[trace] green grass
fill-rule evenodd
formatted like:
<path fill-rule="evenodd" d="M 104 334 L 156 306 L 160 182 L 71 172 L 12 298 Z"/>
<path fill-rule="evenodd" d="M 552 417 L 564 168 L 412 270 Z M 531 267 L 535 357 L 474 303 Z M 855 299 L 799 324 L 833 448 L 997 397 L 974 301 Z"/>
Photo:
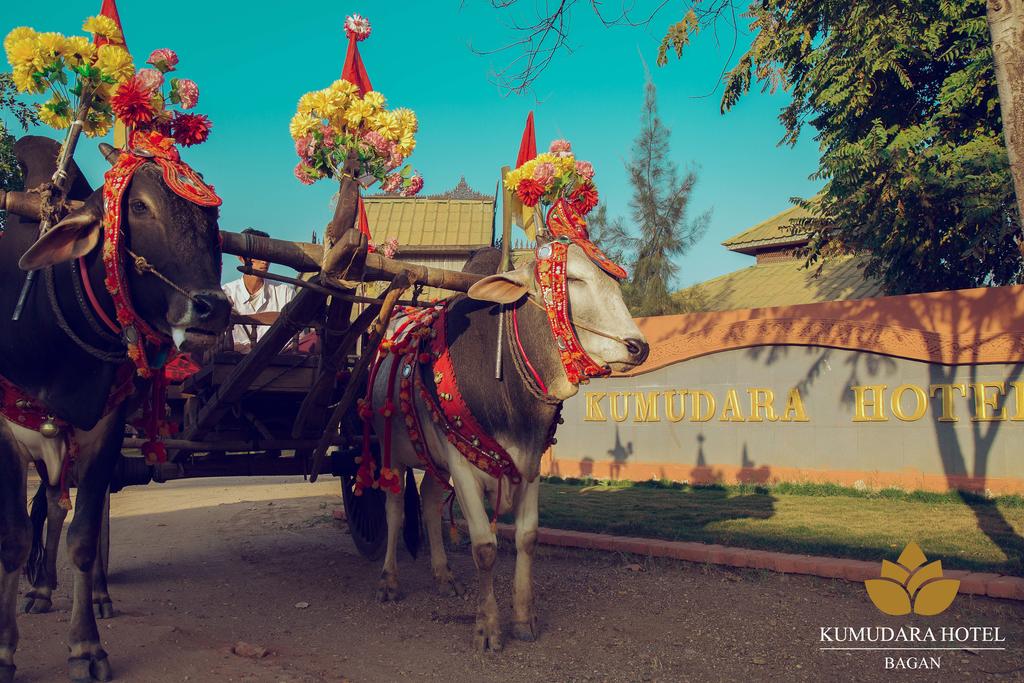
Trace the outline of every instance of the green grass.
<path fill-rule="evenodd" d="M 551 478 L 541 483 L 540 518 L 541 526 L 633 536 L 714 543 L 769 550 L 879 561 L 884 558 L 893 560 L 910 540 L 916 541 L 930 559 L 941 559 L 945 567 L 1024 575 L 1024 500 L 1019 495 L 993 498 L 958 493 L 906 492 L 895 489 L 873 491 L 818 484 L 780 484 L 769 487 L 747 485 L 729 486 L 691 486 L 668 482 L 589 482 Z"/>

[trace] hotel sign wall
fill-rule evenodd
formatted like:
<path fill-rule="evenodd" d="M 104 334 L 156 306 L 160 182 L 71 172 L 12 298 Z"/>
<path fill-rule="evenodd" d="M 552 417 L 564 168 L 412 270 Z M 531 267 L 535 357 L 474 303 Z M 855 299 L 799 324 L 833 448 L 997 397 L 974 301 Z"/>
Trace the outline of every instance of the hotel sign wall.
<path fill-rule="evenodd" d="M 652 358 L 634 374 L 590 382 L 564 408 L 565 421 L 545 471 L 562 475 L 644 479 L 652 476 L 691 481 L 829 481 L 854 485 L 939 489 L 958 487 L 999 492 L 1024 490 L 1024 286 L 777 308 L 643 319 L 639 323 L 652 344 Z"/>

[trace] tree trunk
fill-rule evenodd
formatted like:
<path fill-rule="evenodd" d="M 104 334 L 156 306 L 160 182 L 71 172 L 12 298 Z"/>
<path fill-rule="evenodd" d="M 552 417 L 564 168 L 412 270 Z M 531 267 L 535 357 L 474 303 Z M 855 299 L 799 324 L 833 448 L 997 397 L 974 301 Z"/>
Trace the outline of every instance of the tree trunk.
<path fill-rule="evenodd" d="M 991 34 L 995 68 L 1004 134 L 1020 218 L 1024 222 L 1024 0 L 987 0 L 987 21 Z"/>

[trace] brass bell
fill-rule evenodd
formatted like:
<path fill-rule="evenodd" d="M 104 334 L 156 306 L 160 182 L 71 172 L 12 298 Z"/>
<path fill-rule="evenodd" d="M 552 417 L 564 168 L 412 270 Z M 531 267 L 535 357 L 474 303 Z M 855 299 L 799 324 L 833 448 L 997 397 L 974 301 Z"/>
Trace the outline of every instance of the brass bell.
<path fill-rule="evenodd" d="M 43 437 L 52 439 L 56 438 L 60 435 L 61 431 L 60 427 L 54 422 L 52 417 L 48 417 L 40 426 L 39 431 Z"/>

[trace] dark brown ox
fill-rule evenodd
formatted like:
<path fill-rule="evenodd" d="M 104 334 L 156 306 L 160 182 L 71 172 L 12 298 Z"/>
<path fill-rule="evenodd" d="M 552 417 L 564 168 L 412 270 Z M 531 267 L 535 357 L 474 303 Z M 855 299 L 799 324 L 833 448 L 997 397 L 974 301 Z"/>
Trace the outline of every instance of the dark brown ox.
<path fill-rule="evenodd" d="M 103 415 L 118 367 L 125 363 L 125 348 L 120 338 L 105 330 L 82 302 L 72 266 L 82 255 L 88 280 L 106 314 L 115 320 L 113 303 L 105 291 L 102 258 L 102 190 L 93 192 L 74 165 L 69 198 L 85 200 L 84 206 L 68 215 L 37 243 L 38 223 L 10 216 L 0 246 L 0 373 L 73 427 L 80 450 L 72 471 L 78 486 L 74 517 L 67 534 L 68 554 L 74 569 L 74 600 L 69 629 L 69 674 L 73 681 L 110 680 L 111 669 L 101 644 L 93 610 L 94 600 L 102 613 L 110 603 L 96 550 L 105 496 L 122 443 L 125 418 L 132 406 L 126 403 Z M 155 277 L 126 268 L 133 306 L 152 327 L 177 341 L 184 350 L 206 349 L 226 327 L 231 309 L 219 286 L 221 265 L 216 209 L 201 208 L 170 192 L 152 163 L 139 168 L 124 196 L 124 244 L 143 257 L 189 296 L 182 294 Z M 18 579 L 29 552 L 31 529 L 25 504 L 27 466 L 33 461 L 44 463 L 51 501 L 55 501 L 65 448 L 63 438 L 50 439 L 0 417 L 0 683 L 12 682 L 15 669 L 13 659 L 18 639 L 16 612 Z M 46 138 L 25 137 L 14 146 L 29 188 L 48 181 L 55 169 L 58 144 Z M 42 268 L 18 322 L 9 319 L 26 276 L 17 264 L 31 246 L 31 267 Z M 56 576 L 52 561 L 29 593 L 26 612 L 48 608 Z M 56 505 L 49 505 L 50 551 L 54 556 L 64 512 Z M 145 388 L 137 382 L 136 395 Z"/>
<path fill-rule="evenodd" d="M 473 640 L 478 650 L 501 650 L 502 632 L 493 586 L 493 572 L 497 556 L 497 542 L 484 501 L 503 514 L 511 512 L 515 519 L 516 564 L 514 582 L 512 635 L 531 642 L 538 636 L 538 626 L 532 587 L 532 561 L 537 538 L 540 459 L 548 446 L 549 430 L 558 415 L 559 404 L 577 393 L 578 386 L 568 382 L 545 311 L 529 301 L 538 299 L 533 260 L 514 271 L 486 277 L 469 289 L 469 296 L 458 296 L 449 304 L 446 334 L 461 394 L 477 422 L 507 450 L 523 480 L 515 486 L 507 478 L 495 479 L 468 462 L 429 418 L 429 411 L 417 395 L 415 404 L 434 465 L 449 476 L 468 526 L 480 584 L 480 597 Z M 571 314 L 581 344 L 596 363 L 614 370 L 628 370 L 645 360 L 650 348 L 623 303 L 619 283 L 590 260 L 578 245 L 570 248 L 567 265 Z M 429 538 L 432 570 L 440 592 L 462 594 L 462 588 L 450 571 L 442 539 L 441 516 L 445 487 L 428 473 L 421 483 L 424 519 Z M 381 602 L 399 598 L 396 551 L 404 514 L 402 494 L 387 493 L 388 546 L 378 593 Z M 520 372 L 522 357 L 505 333 L 499 337 L 498 302 L 516 310 L 522 348 L 549 391 L 544 400 L 528 387 L 529 379 Z M 399 481 L 405 483 L 407 467 L 421 467 L 402 420 L 395 420 L 392 426 L 392 465 L 399 469 Z M 499 253 L 484 249 L 466 267 L 479 274 L 496 272 Z M 390 355 L 379 371 L 374 388 L 374 406 L 385 404 L 388 370 L 395 357 Z M 499 338 L 504 370 L 502 381 L 495 380 L 495 359 Z M 383 436 L 384 420 L 377 410 L 375 430 Z"/>

